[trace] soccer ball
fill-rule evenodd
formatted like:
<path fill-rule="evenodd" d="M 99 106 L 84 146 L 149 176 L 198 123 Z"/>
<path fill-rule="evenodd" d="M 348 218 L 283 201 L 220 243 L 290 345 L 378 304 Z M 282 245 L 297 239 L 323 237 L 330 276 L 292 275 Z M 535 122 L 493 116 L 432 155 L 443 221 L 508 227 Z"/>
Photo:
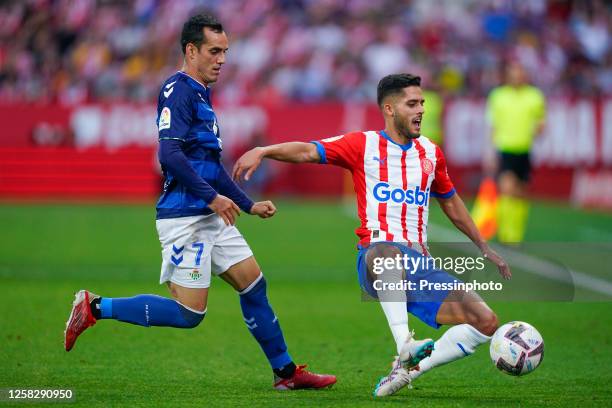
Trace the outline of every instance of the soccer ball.
<path fill-rule="evenodd" d="M 514 321 L 505 324 L 498 328 L 492 337 L 490 347 L 490 354 L 493 361 L 497 368 L 503 372 L 510 375 L 519 376 L 527 374 L 536 369 L 542 363 L 544 352 L 544 342 L 542 337 L 538 331 L 528 323 L 518 321 Z"/>

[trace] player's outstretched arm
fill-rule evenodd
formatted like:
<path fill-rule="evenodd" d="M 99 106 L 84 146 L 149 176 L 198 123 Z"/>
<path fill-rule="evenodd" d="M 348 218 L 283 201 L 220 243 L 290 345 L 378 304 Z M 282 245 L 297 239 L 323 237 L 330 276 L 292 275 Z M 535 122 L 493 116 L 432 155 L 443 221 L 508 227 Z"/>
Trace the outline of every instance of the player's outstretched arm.
<path fill-rule="evenodd" d="M 498 267 L 500 275 L 505 279 L 511 279 L 511 272 L 509 266 L 501 256 L 491 249 L 487 243 L 482 237 L 478 229 L 474 223 L 462 199 L 456 193 L 448 198 L 438 198 L 438 201 L 443 211 L 454 225 L 479 247 L 484 257 L 488 259 Z"/>
<path fill-rule="evenodd" d="M 232 173 L 232 178 L 237 181 L 244 175 L 244 180 L 249 180 L 254 171 L 256 170 L 264 158 L 268 158 L 284 162 L 299 163 L 317 163 L 321 160 L 319 154 L 315 145 L 311 143 L 297 142 L 289 142 L 262 147 L 257 147 L 243 154 L 235 164 Z"/>

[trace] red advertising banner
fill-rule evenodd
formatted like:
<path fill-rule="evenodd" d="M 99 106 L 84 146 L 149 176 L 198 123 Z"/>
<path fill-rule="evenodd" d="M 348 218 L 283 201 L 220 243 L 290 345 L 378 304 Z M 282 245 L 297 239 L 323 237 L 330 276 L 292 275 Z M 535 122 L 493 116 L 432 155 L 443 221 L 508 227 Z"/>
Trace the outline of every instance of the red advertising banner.
<path fill-rule="evenodd" d="M 150 199 L 158 193 L 159 178 L 155 157 L 157 133 L 155 107 L 151 105 L 119 104 L 96 104 L 70 107 L 34 105 L 0 105 L 0 118 L 4 125 L 0 137 L 0 197 L 106 198 L 129 197 L 137 199 Z M 557 98 L 548 101 L 547 126 L 533 147 L 534 176 L 530 188 L 535 195 L 572 200 L 583 205 L 611 207 L 612 180 L 612 100 L 571 99 Z M 231 164 L 241 153 L 254 146 L 293 140 L 310 141 L 358 130 L 383 128 L 382 118 L 376 106 L 332 103 L 273 107 L 253 106 L 217 107 L 226 163 Z M 485 115 L 485 101 L 461 99 L 447 102 L 443 117 L 444 145 L 451 175 L 458 189 L 465 193 L 472 193 L 480 181 L 480 162 L 487 143 L 489 130 Z M 291 165 L 279 163 L 268 163 L 254 182 L 258 189 L 273 193 L 324 196 L 339 196 L 346 192 L 345 171 L 314 165 Z"/>

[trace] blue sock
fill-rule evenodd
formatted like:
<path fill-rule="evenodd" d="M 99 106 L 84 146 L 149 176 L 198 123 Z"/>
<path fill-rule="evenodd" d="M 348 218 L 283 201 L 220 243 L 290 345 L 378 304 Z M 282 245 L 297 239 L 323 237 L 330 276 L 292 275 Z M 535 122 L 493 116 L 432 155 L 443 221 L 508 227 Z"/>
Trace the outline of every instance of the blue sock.
<path fill-rule="evenodd" d="M 279 369 L 293 362 L 288 352 L 287 348 L 280 325 L 267 299 L 265 278 L 261 275 L 254 285 L 240 292 L 240 302 L 244 320 L 252 334 L 259 343 L 269 362 L 273 369 Z"/>
<path fill-rule="evenodd" d="M 204 318 L 206 311 L 198 313 L 186 308 L 176 301 L 172 299 L 154 295 L 139 295 L 131 298 L 101 298 L 100 305 L 100 311 L 101 319 L 113 319 L 146 327 L 153 326 L 161 326 L 181 328 L 192 328 L 197 326 Z"/>

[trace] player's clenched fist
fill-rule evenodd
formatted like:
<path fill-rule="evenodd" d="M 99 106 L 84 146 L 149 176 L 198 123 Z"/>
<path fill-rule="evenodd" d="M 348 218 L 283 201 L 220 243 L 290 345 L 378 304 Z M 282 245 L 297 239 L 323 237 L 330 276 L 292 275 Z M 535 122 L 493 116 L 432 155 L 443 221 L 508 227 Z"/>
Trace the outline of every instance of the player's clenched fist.
<path fill-rule="evenodd" d="M 232 177 L 234 180 L 238 181 L 244 172 L 244 180 L 249 180 L 253 172 L 257 169 L 261 162 L 263 158 L 263 149 L 257 147 L 247 152 L 241 156 L 235 164 L 233 168 L 233 172 Z"/>
<path fill-rule="evenodd" d="M 252 215 L 257 215 L 261 218 L 268 218 L 272 216 L 276 213 L 276 208 L 271 201 L 263 201 L 259 202 L 255 202 L 250 211 Z"/>
<path fill-rule="evenodd" d="M 236 219 L 240 214 L 240 210 L 238 206 L 230 199 L 220 194 L 218 194 L 212 202 L 207 206 L 222 218 L 227 225 L 234 225 Z"/>

